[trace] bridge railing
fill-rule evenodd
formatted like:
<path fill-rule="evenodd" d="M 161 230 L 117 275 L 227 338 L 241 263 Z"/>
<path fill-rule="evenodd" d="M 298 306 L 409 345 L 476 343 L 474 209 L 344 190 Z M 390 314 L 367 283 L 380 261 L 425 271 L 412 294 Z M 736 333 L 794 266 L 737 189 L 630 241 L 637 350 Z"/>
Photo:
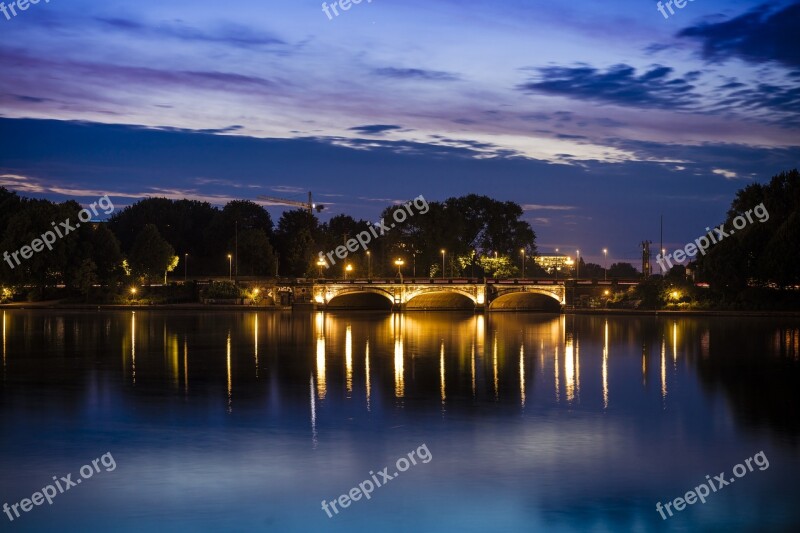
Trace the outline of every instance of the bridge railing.
<path fill-rule="evenodd" d="M 474 284 L 499 285 L 557 285 L 574 284 L 583 286 L 592 285 L 610 286 L 615 285 L 635 285 L 642 282 L 637 279 L 611 279 L 607 280 L 591 279 L 577 279 L 573 278 L 561 279 L 520 279 L 516 278 L 508 279 L 455 278 L 408 278 L 404 277 L 401 281 L 399 278 L 358 278 L 352 279 L 316 278 L 300 278 L 294 281 L 299 284 L 307 283 L 361 285 L 375 284 L 420 285 L 426 284 L 433 285 Z"/>

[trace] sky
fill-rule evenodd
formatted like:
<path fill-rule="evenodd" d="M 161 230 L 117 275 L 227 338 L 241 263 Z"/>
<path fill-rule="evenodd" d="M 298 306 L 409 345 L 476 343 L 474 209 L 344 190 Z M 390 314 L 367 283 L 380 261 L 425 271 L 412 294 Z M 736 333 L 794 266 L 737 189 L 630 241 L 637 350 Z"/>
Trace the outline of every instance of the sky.
<path fill-rule="evenodd" d="M 89 203 L 108 193 L 118 209 L 147 196 L 197 199 L 215 204 L 267 195 L 302 201 L 310 190 L 325 207 L 321 220 L 342 213 L 372 221 L 391 203 L 418 197 L 434 200 L 474 193 L 520 204 L 537 235 L 539 253 L 580 251 L 584 259 L 603 264 L 602 248 L 609 249 L 609 261 L 639 262 L 641 240 L 660 241 L 659 217 L 664 217 L 664 247 L 679 249 L 722 221 L 736 190 L 800 165 L 800 2 L 694 0 L 659 11 L 656 1 L 368 0 L 326 13 L 321 2 L 306 0 L 210 1 L 42 0 L 23 9 L 0 11 L 0 185 L 28 196 Z M 285 207 L 268 206 L 276 221 Z"/>

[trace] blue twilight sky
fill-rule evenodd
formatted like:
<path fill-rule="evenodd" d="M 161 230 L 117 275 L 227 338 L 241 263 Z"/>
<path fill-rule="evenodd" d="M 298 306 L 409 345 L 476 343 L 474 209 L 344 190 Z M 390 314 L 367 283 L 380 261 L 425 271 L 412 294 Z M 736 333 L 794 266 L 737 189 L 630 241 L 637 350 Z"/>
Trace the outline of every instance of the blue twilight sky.
<path fill-rule="evenodd" d="M 695 0 L 662 15 L 653 1 L 369 0 L 327 17 L 317 0 L 208 1 L 204 0 L 45 0 L 9 11 L 7 16 L 0 14 L 0 184 L 26 195 L 88 202 L 107 192 L 119 208 L 147 195 L 198 199 L 218 203 L 265 194 L 302 200 L 309 189 L 328 207 L 321 219 L 340 213 L 373 220 L 388 203 L 421 195 L 432 201 L 474 192 L 520 203 L 537 233 L 540 252 L 580 250 L 587 259 L 601 262 L 603 246 L 610 248 L 609 260 L 637 261 L 640 240 L 659 241 L 659 214 L 665 217 L 665 246 L 679 247 L 722 220 L 735 190 L 800 164 L 800 2 Z M 282 208 L 269 207 L 276 219 Z"/>

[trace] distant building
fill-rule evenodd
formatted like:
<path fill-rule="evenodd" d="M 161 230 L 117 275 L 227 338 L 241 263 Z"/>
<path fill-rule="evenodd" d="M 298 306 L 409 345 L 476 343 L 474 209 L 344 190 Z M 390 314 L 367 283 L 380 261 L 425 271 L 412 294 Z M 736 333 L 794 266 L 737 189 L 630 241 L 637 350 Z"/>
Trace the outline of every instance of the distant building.
<path fill-rule="evenodd" d="M 570 257 L 562 254 L 553 254 L 551 255 L 539 255 L 535 257 L 535 262 L 549 274 L 556 272 L 560 267 L 560 271 L 565 274 L 573 268 L 574 262 Z"/>

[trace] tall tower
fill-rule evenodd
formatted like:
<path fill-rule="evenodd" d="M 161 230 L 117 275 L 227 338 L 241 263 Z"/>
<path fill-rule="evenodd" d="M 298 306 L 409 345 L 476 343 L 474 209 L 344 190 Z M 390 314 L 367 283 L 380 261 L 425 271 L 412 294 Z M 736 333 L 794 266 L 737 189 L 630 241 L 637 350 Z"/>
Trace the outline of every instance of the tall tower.
<path fill-rule="evenodd" d="M 646 240 L 641 242 L 642 250 L 642 272 L 645 278 L 647 278 L 651 275 L 650 252 L 650 244 L 652 244 L 652 241 Z"/>

